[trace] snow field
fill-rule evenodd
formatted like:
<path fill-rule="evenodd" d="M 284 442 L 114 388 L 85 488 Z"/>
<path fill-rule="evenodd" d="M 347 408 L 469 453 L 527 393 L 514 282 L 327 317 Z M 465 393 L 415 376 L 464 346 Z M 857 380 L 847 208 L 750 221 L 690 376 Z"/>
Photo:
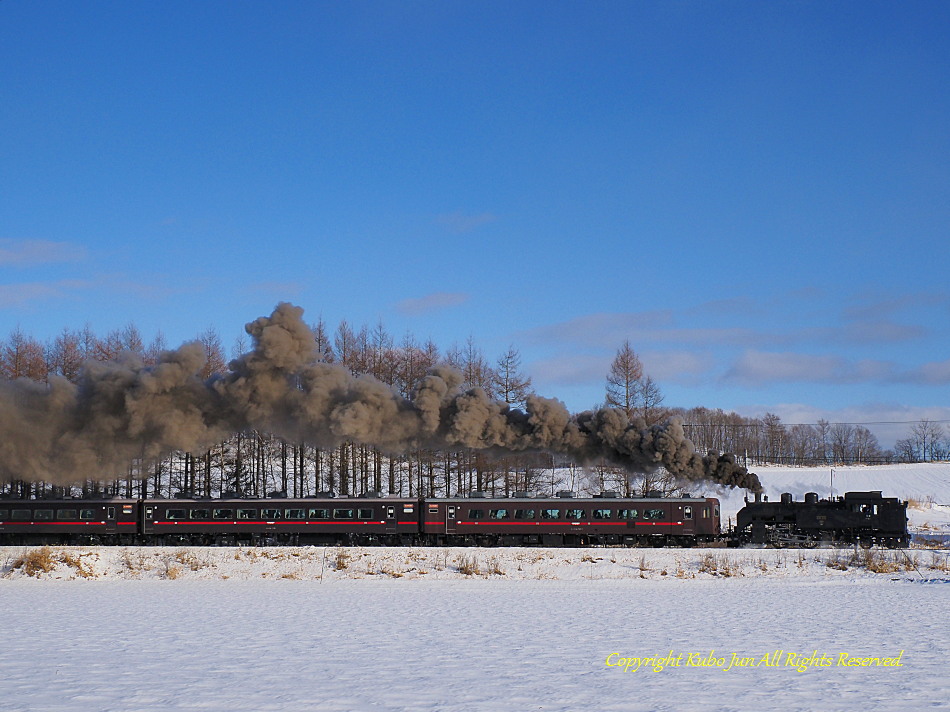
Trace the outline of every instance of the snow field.
<path fill-rule="evenodd" d="M 950 692 L 946 666 L 948 585 L 860 577 L 784 580 L 767 577 L 733 577 L 727 580 L 586 580 L 564 581 L 405 580 L 265 581 L 95 581 L 76 583 L 9 581 L 0 586 L 0 603 L 6 612 L 7 643 L 0 651 L 0 674 L 5 683 L 0 710 L 59 712 L 82 710 L 141 712 L 157 710 L 314 710 L 344 712 L 360 710 L 613 711 L 879 710 L 943 708 Z M 682 661 L 659 672 L 606 665 L 608 659 L 670 655 Z M 733 656 L 772 657 L 778 666 L 733 667 L 688 665 L 688 661 Z M 901 654 L 901 667 L 843 667 L 839 658 L 892 657 Z M 788 654 L 812 657 L 814 651 L 834 662 L 830 667 L 787 666 Z"/>

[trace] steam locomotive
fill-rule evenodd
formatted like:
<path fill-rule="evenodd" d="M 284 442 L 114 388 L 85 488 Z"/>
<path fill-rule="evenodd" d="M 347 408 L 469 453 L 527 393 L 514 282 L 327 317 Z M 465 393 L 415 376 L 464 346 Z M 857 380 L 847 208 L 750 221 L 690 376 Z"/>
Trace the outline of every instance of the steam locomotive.
<path fill-rule="evenodd" d="M 734 532 L 722 532 L 719 500 L 711 497 L 663 497 L 655 492 L 646 497 L 622 498 L 612 491 L 589 498 L 576 498 L 566 490 L 553 497 L 531 497 L 523 491 L 502 499 L 478 492 L 464 498 L 407 498 L 372 492 L 356 497 L 335 497 L 332 492 L 304 498 L 287 498 L 277 492 L 266 498 L 243 498 L 228 492 L 218 499 L 179 496 L 173 499 L 123 499 L 103 496 L 85 499 L 0 499 L 0 544 L 249 545 L 289 544 L 477 546 L 733 546 L 747 544 L 763 546 L 812 546 L 823 542 L 907 545 L 906 503 L 877 492 L 849 492 L 842 498 L 820 501 L 814 493 L 807 494 L 805 502 L 793 502 L 791 495 L 783 495 L 780 502 L 750 502 L 739 512 Z"/>
<path fill-rule="evenodd" d="M 762 501 L 759 495 L 738 512 L 734 539 L 741 544 L 780 546 L 815 546 L 825 543 L 841 543 L 903 547 L 908 543 L 907 517 L 906 513 L 907 503 L 895 498 L 885 498 L 880 491 L 848 492 L 842 497 L 819 500 L 817 493 L 806 493 L 804 502 L 795 502 L 791 493 L 783 493 L 779 502 Z"/>

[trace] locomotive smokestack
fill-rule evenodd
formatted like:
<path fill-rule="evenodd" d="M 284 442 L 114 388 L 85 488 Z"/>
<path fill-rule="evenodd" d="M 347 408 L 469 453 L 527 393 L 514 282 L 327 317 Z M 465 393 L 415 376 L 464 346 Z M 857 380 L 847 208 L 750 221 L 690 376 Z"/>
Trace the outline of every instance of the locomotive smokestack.
<path fill-rule="evenodd" d="M 315 362 L 316 344 L 299 308 L 282 302 L 269 317 L 261 317 L 245 326 L 253 341 L 253 350 L 230 363 L 228 373 L 203 382 L 198 375 L 205 359 L 199 344 L 187 344 L 162 356 L 156 366 L 146 367 L 133 355 L 114 363 L 87 363 L 78 386 L 54 377 L 48 387 L 26 381 L 0 382 L 0 475 L 8 479 L 41 480 L 62 484 L 127 475 L 128 464 L 138 458 L 154 459 L 176 450 L 200 452 L 234 432 L 254 429 L 324 448 L 352 441 L 394 454 L 420 447 L 442 450 L 464 448 L 497 453 L 543 451 L 564 455 L 583 463 L 605 460 L 638 474 L 663 467 L 682 481 L 708 481 L 760 491 L 759 480 L 727 454 L 698 454 L 677 419 L 655 426 L 629 421 L 621 410 L 603 409 L 572 416 L 560 401 L 531 395 L 523 412 L 491 399 L 480 389 L 460 391 L 461 374 L 444 367 L 433 368 L 410 399 L 370 376 L 353 376 L 345 366 Z"/>

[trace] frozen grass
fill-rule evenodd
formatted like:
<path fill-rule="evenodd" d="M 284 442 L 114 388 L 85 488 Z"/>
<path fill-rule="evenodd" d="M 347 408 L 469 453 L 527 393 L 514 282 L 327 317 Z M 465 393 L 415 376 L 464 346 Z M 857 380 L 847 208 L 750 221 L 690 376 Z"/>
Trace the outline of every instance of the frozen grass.
<path fill-rule="evenodd" d="M 1 578 L 86 579 L 284 579 L 330 581 L 353 579 L 415 579 L 600 580 L 691 578 L 825 578 L 843 573 L 853 576 L 890 576 L 941 577 L 950 570 L 950 551 L 865 549 L 859 548 L 790 550 L 740 549 L 547 549 L 525 548 L 486 549 L 478 548 L 297 547 L 251 548 L 158 547 L 146 548 L 106 547 L 56 547 L 22 548 L 0 547 Z"/>

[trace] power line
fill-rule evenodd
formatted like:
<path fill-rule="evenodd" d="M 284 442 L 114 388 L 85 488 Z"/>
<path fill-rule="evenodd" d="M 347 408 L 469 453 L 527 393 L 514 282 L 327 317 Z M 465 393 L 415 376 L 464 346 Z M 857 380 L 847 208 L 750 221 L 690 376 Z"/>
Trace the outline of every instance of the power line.
<path fill-rule="evenodd" d="M 876 421 L 854 422 L 836 422 L 826 421 L 826 425 L 905 425 L 918 424 L 924 421 L 920 420 L 915 420 L 911 421 Z M 683 427 L 706 427 L 710 426 L 719 427 L 765 427 L 766 423 L 761 422 L 745 423 L 683 423 Z M 817 426 L 819 423 L 785 423 L 783 422 L 779 425 L 786 426 Z M 926 423 L 950 423 L 950 419 L 940 420 L 932 420 L 928 419 Z"/>

